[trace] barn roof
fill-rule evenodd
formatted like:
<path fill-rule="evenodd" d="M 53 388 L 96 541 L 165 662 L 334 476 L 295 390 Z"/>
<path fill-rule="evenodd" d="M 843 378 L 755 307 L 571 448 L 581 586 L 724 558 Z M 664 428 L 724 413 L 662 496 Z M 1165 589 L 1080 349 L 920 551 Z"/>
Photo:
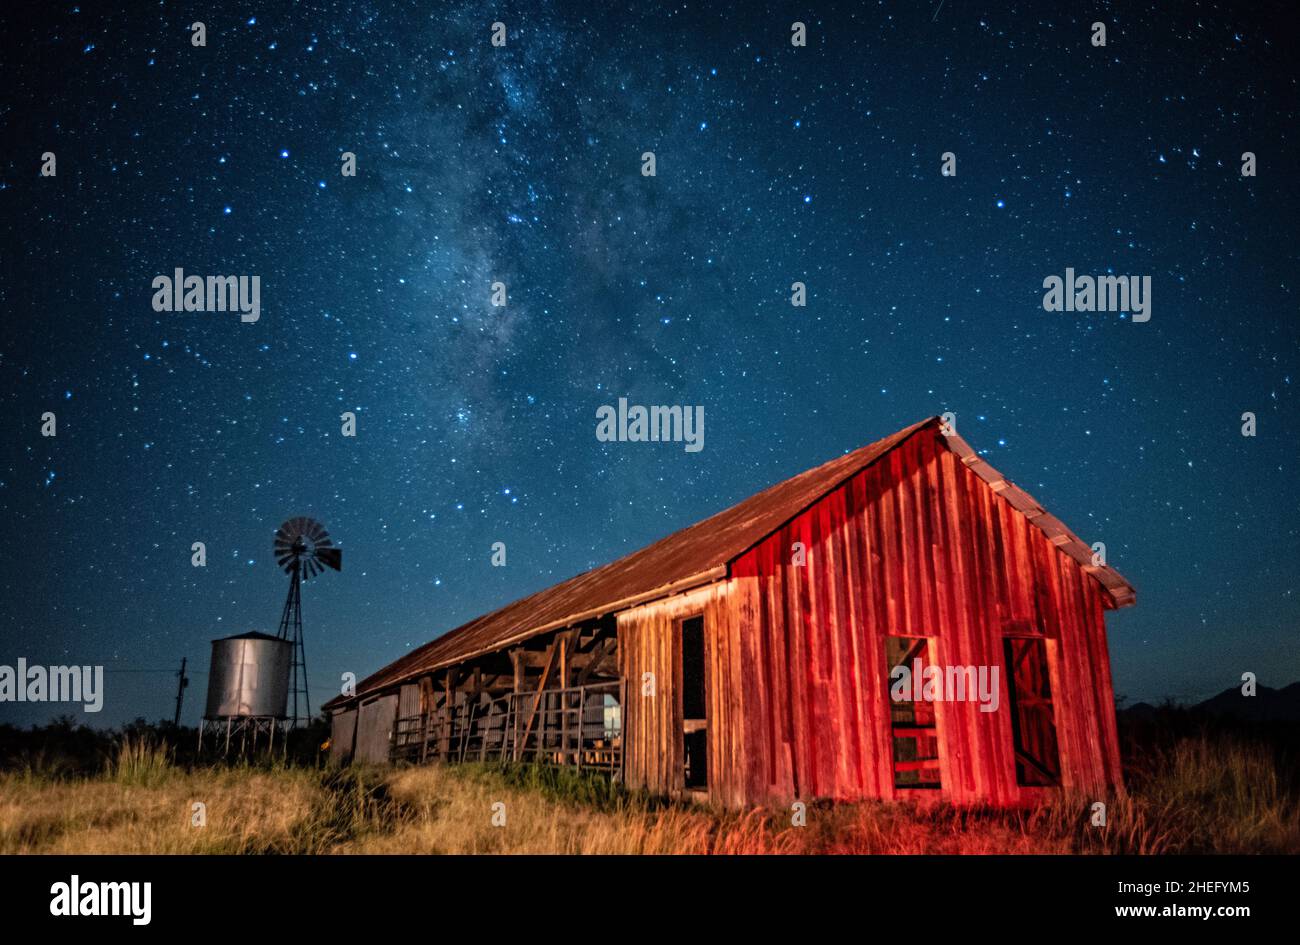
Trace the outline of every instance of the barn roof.
<path fill-rule="evenodd" d="M 361 681 L 356 690 L 357 697 L 517 643 L 527 638 L 725 578 L 731 563 L 838 486 L 924 428 L 938 428 L 940 419 L 933 417 L 769 487 L 731 507 L 608 564 L 583 573 L 464 624 L 414 650 Z M 1133 588 L 1112 568 L 1092 565 L 1092 550 L 1023 491 L 1007 481 L 955 434 L 939 438 L 969 467 L 1101 583 L 1116 608 L 1134 603 Z M 339 696 L 324 705 L 325 709 L 350 699 Z"/>

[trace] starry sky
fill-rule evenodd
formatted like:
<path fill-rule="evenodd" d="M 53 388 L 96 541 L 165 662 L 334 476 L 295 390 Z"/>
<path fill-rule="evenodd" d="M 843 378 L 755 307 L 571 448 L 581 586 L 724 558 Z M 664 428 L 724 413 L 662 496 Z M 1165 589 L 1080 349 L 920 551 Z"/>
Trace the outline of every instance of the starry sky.
<path fill-rule="evenodd" d="M 1090 5 L 1042 3 L 630 3 L 131 3 L 126 13 L 61 2 L 6 4 L 0 15 L 0 432 L 0 663 L 103 663 L 109 691 L 95 725 L 171 716 L 177 664 L 186 655 L 194 672 L 184 721 L 200 717 L 210 639 L 255 628 L 274 632 L 288 583 L 270 556 L 273 529 L 294 514 L 318 517 L 344 551 L 344 567 L 306 585 L 303 606 L 313 707 L 337 691 L 340 672 L 368 673 L 467 619 L 645 545 L 782 479 L 937 412 L 955 412 L 959 433 L 1111 561 L 1138 589 L 1138 606 L 1108 617 L 1116 690 L 1131 700 L 1202 700 L 1252 671 L 1272 687 L 1300 679 L 1297 318 L 1296 38 L 1283 4 Z M 1042 310 L 1042 280 L 1067 268 L 1153 277 L 1151 320 Z M 619 399 L 705 407 L 705 447 L 597 442 L 594 411 Z M 261 276 L 261 315 L 153 312 L 151 280 L 178 267 L 191 274 Z M 0 720 L 43 722 L 61 707 L 5 705 Z M 1257 153 L 1258 177 L 1241 177 L 1241 153 Z M 1089 43 L 1094 19 L 1108 23 L 1106 48 Z M 356 412 L 357 437 L 340 436 L 341 412 Z M 792 282 L 808 284 L 807 307 L 790 306 Z M 208 567 L 191 567 L 192 542 L 206 542 Z M 490 566 L 492 542 L 507 543 L 507 567 Z M 793 21 L 807 23 L 807 47 L 790 45 Z M 39 175 L 44 151 L 56 153 L 57 177 Z M 43 412 L 57 414 L 57 437 L 41 437 Z M 642 152 L 656 152 L 657 176 L 641 176 Z M 1258 416 L 1258 436 L 1240 435 L 1244 411 Z M 207 47 L 191 46 L 192 22 L 206 24 Z M 508 288 L 504 309 L 489 304 L 494 281 Z M 496 20 L 508 26 L 504 49 L 489 43 Z M 944 151 L 957 155 L 957 176 L 940 175 Z M 340 175 L 345 151 L 356 154 L 357 176 Z"/>

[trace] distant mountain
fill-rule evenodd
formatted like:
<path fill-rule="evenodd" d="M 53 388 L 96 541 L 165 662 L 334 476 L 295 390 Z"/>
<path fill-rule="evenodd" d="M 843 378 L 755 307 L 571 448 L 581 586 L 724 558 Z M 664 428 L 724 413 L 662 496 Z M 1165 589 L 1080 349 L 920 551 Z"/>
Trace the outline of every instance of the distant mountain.
<path fill-rule="evenodd" d="M 1259 685 L 1254 697 L 1245 697 L 1239 687 L 1232 687 L 1200 703 L 1185 708 L 1189 713 L 1248 722 L 1300 722 L 1300 681 L 1279 689 Z M 1129 719 L 1144 721 L 1157 717 L 1162 708 L 1143 702 L 1139 702 L 1120 710 L 1120 714 Z"/>
<path fill-rule="evenodd" d="M 1147 721 L 1157 716 L 1160 712 L 1159 708 L 1148 703 L 1144 702 L 1139 702 L 1129 706 L 1119 709 L 1117 714 L 1126 718 L 1141 721 Z"/>
<path fill-rule="evenodd" d="M 1228 717 L 1246 721 L 1280 721 L 1295 722 L 1300 721 L 1300 681 L 1279 689 L 1259 686 L 1254 697 L 1243 696 L 1239 687 L 1231 688 L 1193 707 L 1193 710 L 1209 715 Z"/>

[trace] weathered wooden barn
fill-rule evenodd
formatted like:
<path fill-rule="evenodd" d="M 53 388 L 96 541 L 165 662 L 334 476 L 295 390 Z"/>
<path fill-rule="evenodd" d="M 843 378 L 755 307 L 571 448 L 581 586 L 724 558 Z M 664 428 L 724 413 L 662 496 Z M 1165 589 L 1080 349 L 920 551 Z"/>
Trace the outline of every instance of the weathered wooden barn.
<path fill-rule="evenodd" d="M 1018 805 L 1060 786 L 1098 792 L 1120 785 L 1121 777 L 1104 612 L 1134 603 L 1133 588 L 1067 528 L 1001 475 L 935 417 L 793 477 L 648 547 L 478 618 L 409 653 L 326 705 L 332 720 L 332 753 L 338 761 L 528 760 L 609 770 L 633 787 L 733 806 L 797 799 L 940 798 L 959 804 Z M 940 683 L 932 691 L 896 684 L 901 666 Z M 992 699 L 976 699 L 977 678 L 992 680 Z"/>

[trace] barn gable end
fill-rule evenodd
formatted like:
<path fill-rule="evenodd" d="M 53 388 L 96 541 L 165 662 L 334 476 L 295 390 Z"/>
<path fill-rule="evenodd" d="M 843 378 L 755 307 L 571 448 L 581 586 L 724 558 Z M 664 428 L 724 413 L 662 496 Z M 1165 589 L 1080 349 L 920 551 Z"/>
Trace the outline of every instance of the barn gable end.
<path fill-rule="evenodd" d="M 1035 792 L 1017 786 L 1004 641 L 1041 638 L 1047 648 L 1063 787 L 1099 789 L 1120 784 L 1118 748 L 1103 612 L 1112 599 L 1090 573 L 971 469 L 937 431 L 918 436 L 833 491 L 738 560 L 733 567 L 731 600 L 738 618 L 721 631 L 716 646 L 738 651 L 745 676 L 759 683 L 743 694 L 748 797 L 892 797 L 915 792 L 895 789 L 885 637 L 927 638 L 937 666 L 999 667 L 1000 709 L 983 713 L 974 701 L 936 704 L 942 794 L 954 802 L 1020 803 Z M 796 542 L 806 547 L 806 565 L 791 564 Z"/>

